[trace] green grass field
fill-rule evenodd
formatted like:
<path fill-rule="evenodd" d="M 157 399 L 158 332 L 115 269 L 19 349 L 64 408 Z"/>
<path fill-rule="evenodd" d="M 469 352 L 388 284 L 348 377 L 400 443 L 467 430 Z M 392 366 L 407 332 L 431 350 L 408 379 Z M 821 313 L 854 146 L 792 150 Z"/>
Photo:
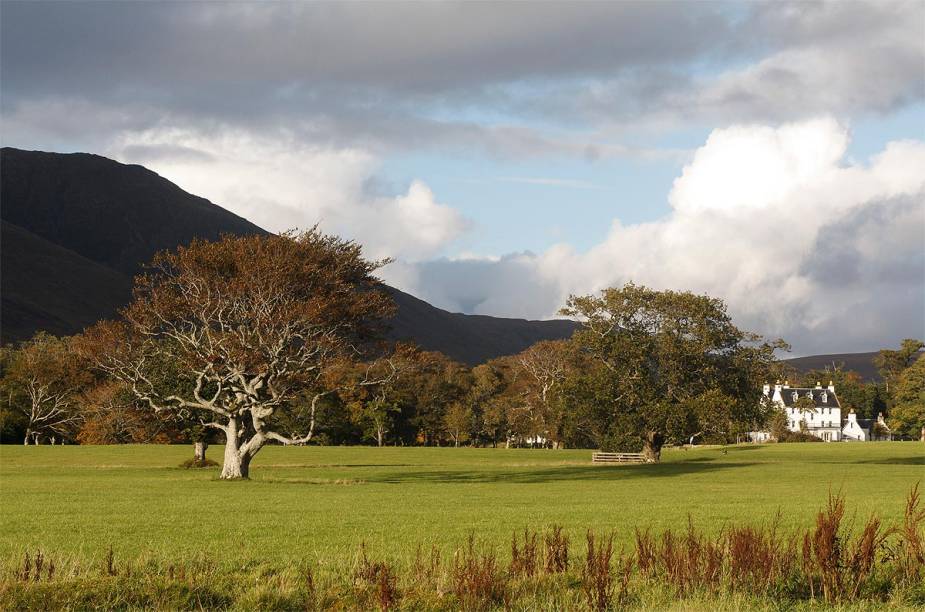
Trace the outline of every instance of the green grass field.
<path fill-rule="evenodd" d="M 384 555 L 408 556 L 418 544 L 436 543 L 446 550 L 461 544 L 471 532 L 503 554 L 513 530 L 562 524 L 575 542 L 589 529 L 615 531 L 618 543 L 628 543 L 634 527 L 684 529 L 689 515 L 697 526 L 714 533 L 727 523 L 768 522 L 780 511 L 783 527 L 808 526 L 830 491 L 842 491 L 857 523 L 875 511 L 889 524 L 900 516 L 905 495 L 916 482 L 925 481 L 925 444 L 895 443 L 767 445 L 666 451 L 660 465 L 591 466 L 588 450 L 540 450 L 330 447 L 267 447 L 255 458 L 249 482 L 219 482 L 217 469 L 187 470 L 175 467 L 191 455 L 191 446 L 40 447 L 0 446 L 0 555 L 11 560 L 24 549 L 40 548 L 78 557 L 100 558 L 111 545 L 119 556 L 149 555 L 167 560 L 206 553 L 230 565 L 261 557 L 276 561 L 307 560 L 324 565 L 350 562 L 361 542 Z M 210 447 L 208 456 L 220 461 L 222 448 Z"/>

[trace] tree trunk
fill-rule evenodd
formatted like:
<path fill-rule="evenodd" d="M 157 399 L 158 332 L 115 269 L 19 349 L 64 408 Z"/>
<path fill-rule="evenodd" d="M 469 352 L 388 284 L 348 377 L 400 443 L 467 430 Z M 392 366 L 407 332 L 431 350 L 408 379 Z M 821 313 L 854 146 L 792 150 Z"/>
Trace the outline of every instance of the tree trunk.
<path fill-rule="evenodd" d="M 239 445 L 237 425 L 237 419 L 230 419 L 228 424 L 225 430 L 226 440 L 223 466 L 220 478 L 232 480 L 237 479 L 247 479 L 249 476 L 249 467 L 250 455 L 241 456 L 239 452 Z"/>
<path fill-rule="evenodd" d="M 377 443 L 378 447 L 382 447 L 383 445 L 383 440 L 384 436 L 383 431 L 381 427 L 377 428 Z"/>
<path fill-rule="evenodd" d="M 664 441 L 664 437 L 660 432 L 654 431 L 649 431 L 646 434 L 642 453 L 646 461 L 650 463 L 655 463 L 660 461 L 660 454 Z"/>
<path fill-rule="evenodd" d="M 196 462 L 200 464 L 204 464 L 206 459 L 206 451 L 208 447 L 208 443 L 204 441 L 198 441 L 194 443 L 194 458 Z"/>
<path fill-rule="evenodd" d="M 229 453 L 226 446 L 226 451 L 224 459 L 223 467 L 220 478 L 228 480 L 245 479 L 249 479 L 249 467 L 250 455 L 240 456 L 237 451 Z"/>
<path fill-rule="evenodd" d="M 29 445 L 32 434 L 31 430 L 27 430 L 25 434 L 23 445 Z"/>

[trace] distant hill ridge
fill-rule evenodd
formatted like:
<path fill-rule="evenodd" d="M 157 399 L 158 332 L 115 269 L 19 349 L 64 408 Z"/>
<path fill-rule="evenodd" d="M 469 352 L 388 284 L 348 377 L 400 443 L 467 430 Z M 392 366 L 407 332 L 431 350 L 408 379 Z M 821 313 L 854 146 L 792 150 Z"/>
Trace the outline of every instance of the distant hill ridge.
<path fill-rule="evenodd" d="M 807 356 L 783 360 L 799 372 L 803 373 L 815 370 L 821 370 L 837 368 L 847 371 L 853 371 L 862 376 L 865 381 L 881 381 L 879 372 L 873 362 L 873 358 L 879 353 L 875 352 L 861 352 L 859 353 L 844 353 Z"/>
<path fill-rule="evenodd" d="M 76 333 L 100 319 L 112 317 L 130 299 L 131 277 L 158 251 L 188 244 L 193 238 L 215 239 L 224 234 L 244 235 L 266 233 L 263 229 L 203 198 L 188 193 L 149 169 L 86 153 L 63 154 L 21 150 L 7 147 L 0 150 L 0 196 L 2 219 L 0 289 L 2 293 L 0 339 L 4 342 L 21 340 L 41 329 L 60 335 Z M 388 287 L 399 308 L 390 333 L 393 339 L 411 339 L 427 350 L 437 350 L 470 365 L 523 350 L 539 340 L 568 338 L 578 325 L 568 320 L 534 321 L 452 313 L 434 307 L 410 295 Z"/>

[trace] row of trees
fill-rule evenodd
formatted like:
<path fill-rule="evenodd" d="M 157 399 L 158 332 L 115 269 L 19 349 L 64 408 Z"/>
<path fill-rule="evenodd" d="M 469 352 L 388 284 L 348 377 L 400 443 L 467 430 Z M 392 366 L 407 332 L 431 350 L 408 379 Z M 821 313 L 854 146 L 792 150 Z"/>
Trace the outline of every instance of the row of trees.
<path fill-rule="evenodd" d="M 159 254 L 136 283 L 133 299 L 118 321 L 105 321 L 75 337 L 59 339 L 43 334 L 2 354 L 4 406 L 3 437 L 16 433 L 27 442 L 63 440 L 90 443 L 195 441 L 203 451 L 210 439 L 226 443 L 222 478 L 247 478 L 252 457 L 266 444 L 348 443 L 585 446 L 643 452 L 656 461 L 663 443 L 695 440 L 729 441 L 770 417 L 759 400 L 762 381 L 786 375 L 773 353 L 786 346 L 737 329 L 720 300 L 684 292 L 657 291 L 631 284 L 592 295 L 572 297 L 561 312 L 583 323 L 571 340 L 540 342 L 520 354 L 468 368 L 440 354 L 382 341 L 383 330 L 395 307 L 373 274 L 385 262 L 364 260 L 359 245 L 312 230 L 304 233 L 197 241 L 175 252 Z M 907 368 L 898 368 L 884 393 L 901 397 Z"/>

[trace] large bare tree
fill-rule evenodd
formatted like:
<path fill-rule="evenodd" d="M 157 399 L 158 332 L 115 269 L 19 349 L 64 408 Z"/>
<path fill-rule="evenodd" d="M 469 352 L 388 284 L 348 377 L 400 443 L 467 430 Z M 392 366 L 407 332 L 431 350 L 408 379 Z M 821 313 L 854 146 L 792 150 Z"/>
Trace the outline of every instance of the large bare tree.
<path fill-rule="evenodd" d="M 336 390 L 329 383 L 330 371 L 374 344 L 383 321 L 395 308 L 372 273 L 385 262 L 364 260 L 358 244 L 312 230 L 303 233 L 266 236 L 226 237 L 216 242 L 195 241 L 185 248 L 158 254 L 147 272 L 136 279 L 133 302 L 123 311 L 123 321 L 101 323 L 84 334 L 84 351 L 108 374 L 129 384 L 135 395 L 157 412 L 172 411 L 199 419 L 203 426 L 222 431 L 226 441 L 221 479 L 247 479 L 252 458 L 266 443 L 303 444 L 313 439 L 318 401 Z"/>

